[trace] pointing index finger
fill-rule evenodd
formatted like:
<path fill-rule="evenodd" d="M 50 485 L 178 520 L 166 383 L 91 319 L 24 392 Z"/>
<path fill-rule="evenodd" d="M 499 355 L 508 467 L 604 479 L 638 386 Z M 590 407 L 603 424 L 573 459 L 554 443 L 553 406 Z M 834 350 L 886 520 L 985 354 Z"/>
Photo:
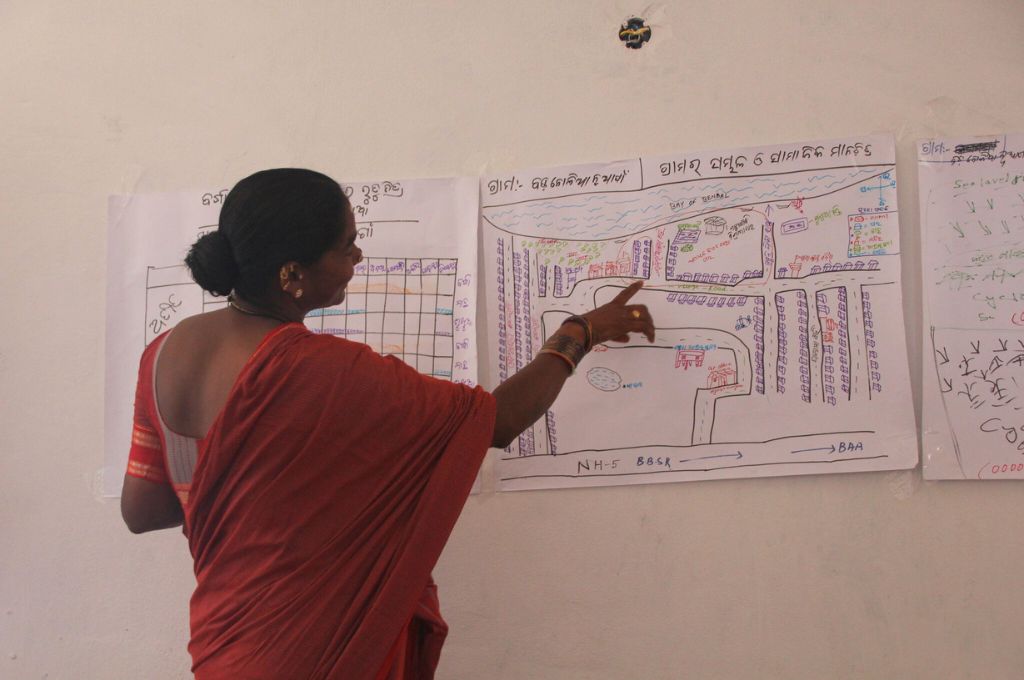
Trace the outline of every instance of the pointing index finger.
<path fill-rule="evenodd" d="M 643 280 L 638 280 L 631 284 L 616 295 L 613 301 L 620 304 L 625 304 L 643 285 Z"/>

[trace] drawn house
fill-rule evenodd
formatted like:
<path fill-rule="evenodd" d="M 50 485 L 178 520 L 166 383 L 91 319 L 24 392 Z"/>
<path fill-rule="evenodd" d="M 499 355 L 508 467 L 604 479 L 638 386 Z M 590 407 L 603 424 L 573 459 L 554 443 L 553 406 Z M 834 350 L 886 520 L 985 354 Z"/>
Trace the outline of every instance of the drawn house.
<path fill-rule="evenodd" d="M 605 276 L 616 276 L 618 273 L 618 266 L 615 262 L 609 261 L 605 263 L 604 272 Z"/>
<path fill-rule="evenodd" d="M 588 271 L 588 278 L 598 278 L 602 276 L 602 269 L 601 265 L 597 264 L 590 264 Z"/>
<path fill-rule="evenodd" d="M 727 224 L 726 220 L 719 216 L 713 216 L 705 219 L 704 222 L 705 225 L 704 230 L 706 234 L 713 235 L 721 235 L 724 231 Z"/>
<path fill-rule="evenodd" d="M 681 349 L 676 352 L 675 368 L 683 368 L 685 371 L 691 367 L 701 367 L 703 363 L 705 354 L 705 350 L 683 350 Z"/>
<path fill-rule="evenodd" d="M 717 388 L 735 383 L 735 370 L 731 367 L 727 365 L 722 365 L 711 369 L 709 373 L 707 385 L 710 388 Z"/>

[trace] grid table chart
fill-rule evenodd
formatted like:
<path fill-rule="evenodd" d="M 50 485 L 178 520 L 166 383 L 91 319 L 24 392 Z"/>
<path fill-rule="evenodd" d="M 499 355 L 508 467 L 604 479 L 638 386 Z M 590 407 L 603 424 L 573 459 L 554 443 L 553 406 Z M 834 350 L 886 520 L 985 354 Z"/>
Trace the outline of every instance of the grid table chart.
<path fill-rule="evenodd" d="M 154 339 L 163 332 L 173 327 L 183 318 L 196 314 L 212 311 L 227 305 L 227 298 L 214 295 L 205 291 L 193 281 L 187 267 L 182 265 L 160 267 L 146 266 L 146 305 L 144 345 L 148 345 Z"/>
<path fill-rule="evenodd" d="M 306 325 L 315 332 L 330 334 L 365 343 L 381 354 L 394 355 L 420 372 L 440 378 L 451 379 L 454 359 L 453 318 L 458 260 L 438 258 L 367 258 L 356 266 L 354 275 L 347 288 L 346 298 L 341 305 L 311 312 L 306 318 Z"/>

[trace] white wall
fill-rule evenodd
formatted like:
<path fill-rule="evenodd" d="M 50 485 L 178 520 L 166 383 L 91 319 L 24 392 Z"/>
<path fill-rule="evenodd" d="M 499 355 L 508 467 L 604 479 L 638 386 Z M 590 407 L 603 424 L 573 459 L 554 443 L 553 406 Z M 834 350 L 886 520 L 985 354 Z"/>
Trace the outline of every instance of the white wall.
<path fill-rule="evenodd" d="M 193 582 L 185 540 L 175 531 L 132 537 L 121 524 L 116 501 L 99 499 L 96 475 L 102 463 L 105 226 L 107 194 L 223 186 L 261 167 L 307 165 L 347 179 L 449 175 L 886 131 L 897 134 L 908 339 L 915 385 L 920 378 L 920 276 L 913 141 L 918 136 L 1024 130 L 1024 5 L 1015 0 L 827 0 L 663 2 L 649 7 L 620 0 L 428 2 L 57 2 L 6 0 L 0 3 L 0 575 L 0 678 L 178 678 L 187 675 L 187 602 Z M 1023 673 L 1020 511 L 1024 485 L 1011 482 L 923 483 L 914 471 L 503 494 L 486 491 L 471 499 L 436 572 L 452 634 L 443 656 L 441 678 L 1013 678 Z M 652 43 L 630 52 L 616 41 L 617 25 L 631 13 L 645 13 L 654 23 Z"/>

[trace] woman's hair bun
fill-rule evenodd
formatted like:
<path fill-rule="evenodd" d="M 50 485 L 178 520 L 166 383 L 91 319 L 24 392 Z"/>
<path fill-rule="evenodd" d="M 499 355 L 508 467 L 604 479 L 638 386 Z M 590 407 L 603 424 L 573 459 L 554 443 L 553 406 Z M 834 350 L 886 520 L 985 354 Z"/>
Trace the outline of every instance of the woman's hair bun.
<path fill-rule="evenodd" d="M 200 237 L 192 246 L 185 259 L 185 263 L 189 268 L 194 281 L 206 291 L 222 296 L 230 294 L 234 288 L 239 275 L 239 268 L 234 256 L 230 242 L 220 230 L 214 230 Z"/>

